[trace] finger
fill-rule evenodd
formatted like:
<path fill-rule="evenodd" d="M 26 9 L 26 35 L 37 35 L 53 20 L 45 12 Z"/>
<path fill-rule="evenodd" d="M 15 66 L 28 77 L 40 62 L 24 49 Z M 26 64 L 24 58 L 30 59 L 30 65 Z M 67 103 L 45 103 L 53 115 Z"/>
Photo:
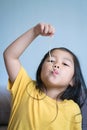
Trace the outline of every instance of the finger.
<path fill-rule="evenodd" d="M 44 34 L 48 34 L 49 32 L 49 26 L 50 25 L 46 24 L 44 26 Z"/>
<path fill-rule="evenodd" d="M 40 31 L 42 35 L 52 36 L 55 32 L 55 28 L 51 25 L 50 24 L 40 23 L 40 30 L 42 31 Z"/>
<path fill-rule="evenodd" d="M 44 31 L 44 24 L 42 23 L 40 23 L 40 27 L 41 33 L 42 35 Z"/>
<path fill-rule="evenodd" d="M 55 32 L 55 28 L 51 25 L 49 25 L 49 32 L 50 34 L 54 34 Z"/>

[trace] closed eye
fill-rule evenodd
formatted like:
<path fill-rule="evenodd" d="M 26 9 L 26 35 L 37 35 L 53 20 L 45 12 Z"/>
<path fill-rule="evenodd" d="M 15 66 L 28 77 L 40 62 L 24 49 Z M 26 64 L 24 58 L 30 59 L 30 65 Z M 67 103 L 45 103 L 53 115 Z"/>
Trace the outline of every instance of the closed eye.
<path fill-rule="evenodd" d="M 51 56 L 51 57 L 48 58 L 48 62 L 52 63 L 56 61 L 56 59 L 55 58 Z"/>
<path fill-rule="evenodd" d="M 50 63 L 56 62 L 53 60 L 48 60 L 48 62 L 52 62 Z"/>
<path fill-rule="evenodd" d="M 63 63 L 64 66 L 70 66 L 66 63 Z"/>

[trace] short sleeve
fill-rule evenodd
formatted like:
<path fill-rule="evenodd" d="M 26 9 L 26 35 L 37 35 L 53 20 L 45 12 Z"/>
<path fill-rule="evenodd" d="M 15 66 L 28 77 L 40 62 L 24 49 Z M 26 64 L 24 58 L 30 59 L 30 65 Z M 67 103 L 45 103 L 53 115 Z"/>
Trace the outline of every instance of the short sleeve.
<path fill-rule="evenodd" d="M 28 83 L 31 82 L 31 79 L 23 67 L 21 67 L 19 72 L 18 75 L 17 75 L 16 80 L 14 81 L 14 83 L 11 83 L 10 80 L 8 80 L 8 86 L 7 87 L 8 89 L 11 93 L 12 94 L 12 99 L 14 100 L 15 97 L 18 98 L 18 99 L 22 97 L 23 93 L 25 91 L 26 88 Z M 18 98 L 19 97 L 19 98 Z"/>
<path fill-rule="evenodd" d="M 73 130 L 82 130 L 82 117 L 80 109 L 78 105 L 76 104 L 74 111 L 73 119 L 72 120 L 73 126 Z"/>

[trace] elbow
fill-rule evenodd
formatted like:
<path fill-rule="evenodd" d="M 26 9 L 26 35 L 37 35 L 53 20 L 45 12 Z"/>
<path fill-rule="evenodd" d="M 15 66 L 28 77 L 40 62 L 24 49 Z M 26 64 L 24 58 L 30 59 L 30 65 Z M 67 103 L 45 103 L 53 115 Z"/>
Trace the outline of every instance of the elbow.
<path fill-rule="evenodd" d="M 7 60 L 9 56 L 8 55 L 7 51 L 6 49 L 3 53 L 4 62 L 5 61 Z"/>
<path fill-rule="evenodd" d="M 3 53 L 3 57 L 5 60 L 6 56 L 6 51 L 4 51 Z"/>

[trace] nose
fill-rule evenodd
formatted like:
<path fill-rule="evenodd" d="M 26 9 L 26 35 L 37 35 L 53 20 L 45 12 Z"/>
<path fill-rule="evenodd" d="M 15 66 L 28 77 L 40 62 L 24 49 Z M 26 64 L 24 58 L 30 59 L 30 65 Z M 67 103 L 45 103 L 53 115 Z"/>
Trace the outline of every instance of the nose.
<path fill-rule="evenodd" d="M 53 65 L 53 68 L 59 68 L 59 65 L 55 64 L 57 65 Z"/>

